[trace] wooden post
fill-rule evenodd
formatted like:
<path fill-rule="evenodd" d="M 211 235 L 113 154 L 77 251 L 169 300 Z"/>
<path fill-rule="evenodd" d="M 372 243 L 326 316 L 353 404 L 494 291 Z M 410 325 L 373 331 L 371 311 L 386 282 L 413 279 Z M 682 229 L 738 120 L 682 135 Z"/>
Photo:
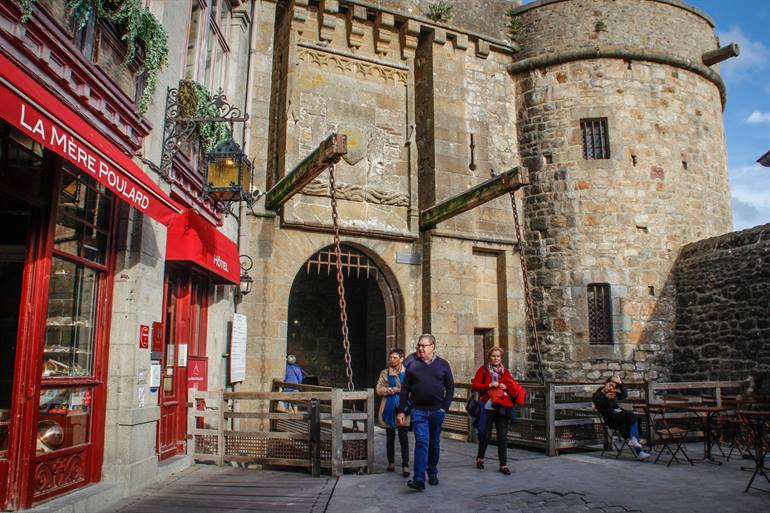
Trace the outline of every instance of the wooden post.
<path fill-rule="evenodd" d="M 546 454 L 549 456 L 556 456 L 558 453 L 558 449 L 556 443 L 556 429 L 555 422 L 556 418 L 555 401 L 555 387 L 553 383 L 547 383 L 545 391 L 545 422 Z"/>
<path fill-rule="evenodd" d="M 331 430 L 331 473 L 332 477 L 340 477 L 343 473 L 343 406 L 342 389 L 338 388 L 332 389 L 331 406 L 331 419 L 332 423 Z"/>
<path fill-rule="evenodd" d="M 311 469 L 311 475 L 314 477 L 320 477 L 321 471 L 320 444 L 321 440 L 320 405 L 320 403 L 318 399 L 312 399 L 310 402 L 310 447 Z"/>
<path fill-rule="evenodd" d="M 370 388 L 366 389 L 367 394 L 366 411 L 367 415 L 366 420 L 367 446 L 367 465 L 366 472 L 370 474 L 374 472 L 375 449 L 374 442 L 374 430 L 375 410 L 374 389 Z"/>
<path fill-rule="evenodd" d="M 219 394 L 219 416 L 217 442 L 217 454 L 216 463 L 219 467 L 224 465 L 225 441 L 224 436 L 226 419 L 225 418 L 225 410 L 227 407 L 227 402 L 224 397 L 224 389 Z"/>
<path fill-rule="evenodd" d="M 488 202 L 497 197 L 520 188 L 529 184 L 526 169 L 516 167 L 450 198 L 441 202 L 436 205 L 425 210 L 420 213 L 420 230 L 426 230 L 434 227 L 440 222 Z"/>
<path fill-rule="evenodd" d="M 721 407 L 722 403 L 721 396 L 721 387 L 717 387 L 715 391 L 716 408 L 717 407 Z"/>
<path fill-rule="evenodd" d="M 347 153 L 347 140 L 345 135 L 333 133 L 328 137 L 312 152 L 301 162 L 276 183 L 265 195 L 265 208 L 269 210 L 276 210 L 326 169 L 340 160 L 343 155 Z"/>

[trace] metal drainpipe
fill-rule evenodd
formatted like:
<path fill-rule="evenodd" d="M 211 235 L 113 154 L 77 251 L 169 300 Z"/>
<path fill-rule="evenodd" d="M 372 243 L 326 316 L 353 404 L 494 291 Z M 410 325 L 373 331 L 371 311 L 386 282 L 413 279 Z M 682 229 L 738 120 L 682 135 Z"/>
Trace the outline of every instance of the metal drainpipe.
<path fill-rule="evenodd" d="M 248 119 L 244 124 L 244 153 L 249 157 L 250 147 L 250 139 L 252 116 L 252 105 L 254 77 L 252 71 L 253 64 L 256 52 L 255 42 L 257 34 L 257 18 L 259 13 L 258 4 L 261 0 L 251 0 L 251 13 L 250 15 L 251 23 L 249 39 L 249 50 L 247 62 L 247 81 L 244 111 L 248 115 Z M 243 202 L 239 202 L 236 241 L 239 256 L 241 253 L 241 228 L 244 216 L 246 212 L 244 208 Z M 234 313 L 238 313 L 239 305 L 242 299 L 240 296 L 240 283 L 234 304 Z M 233 392 L 237 391 L 238 385 L 233 383 L 231 386 Z"/>

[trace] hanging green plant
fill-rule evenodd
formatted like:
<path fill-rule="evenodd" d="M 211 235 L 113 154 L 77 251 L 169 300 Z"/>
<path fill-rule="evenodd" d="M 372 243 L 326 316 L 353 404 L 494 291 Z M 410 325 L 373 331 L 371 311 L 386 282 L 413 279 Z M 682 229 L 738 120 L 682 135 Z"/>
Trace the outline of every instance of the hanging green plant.
<path fill-rule="evenodd" d="M 216 107 L 211 104 L 212 95 L 206 87 L 196 81 L 190 80 L 182 80 L 179 84 L 178 100 L 180 117 L 185 118 L 197 117 L 198 118 L 219 116 Z M 229 124 L 225 122 L 198 122 L 195 131 L 202 150 L 207 153 L 223 142 L 229 139 L 232 135 Z"/>
<path fill-rule="evenodd" d="M 428 10 L 427 17 L 433 21 L 439 23 L 448 23 L 454 17 L 454 5 L 447 0 L 440 0 L 436 2 L 428 5 Z"/>
<path fill-rule="evenodd" d="M 160 70 L 167 63 L 168 53 L 168 33 L 151 12 L 143 4 L 142 0 L 67 0 L 67 7 L 71 9 L 79 28 L 83 28 L 93 15 L 107 20 L 115 24 L 123 33 L 122 39 L 126 42 L 127 52 L 123 65 L 127 66 L 135 61 L 143 49 L 143 60 L 136 74 L 145 75 L 145 87 L 139 102 L 139 114 L 143 116 L 152 98 Z M 22 10 L 22 23 L 26 22 L 31 15 L 32 4 L 37 0 L 18 0 Z"/>

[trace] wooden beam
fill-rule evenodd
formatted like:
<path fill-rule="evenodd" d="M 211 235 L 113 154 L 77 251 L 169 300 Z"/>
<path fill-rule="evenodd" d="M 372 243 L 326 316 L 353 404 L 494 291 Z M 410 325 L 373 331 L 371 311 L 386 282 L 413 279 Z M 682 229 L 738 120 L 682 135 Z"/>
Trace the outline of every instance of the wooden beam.
<path fill-rule="evenodd" d="M 420 213 L 420 229 L 425 230 L 434 228 L 436 224 L 459 214 L 488 202 L 493 199 L 529 184 L 527 171 L 522 168 L 516 167 L 508 171 L 490 179 L 466 191 L 425 210 Z"/>
<path fill-rule="evenodd" d="M 282 178 L 266 193 L 265 208 L 273 211 L 277 210 L 294 195 L 326 169 L 339 161 L 341 157 L 347 153 L 347 146 L 346 135 L 334 133 L 328 137 L 312 152 L 301 162 Z"/>

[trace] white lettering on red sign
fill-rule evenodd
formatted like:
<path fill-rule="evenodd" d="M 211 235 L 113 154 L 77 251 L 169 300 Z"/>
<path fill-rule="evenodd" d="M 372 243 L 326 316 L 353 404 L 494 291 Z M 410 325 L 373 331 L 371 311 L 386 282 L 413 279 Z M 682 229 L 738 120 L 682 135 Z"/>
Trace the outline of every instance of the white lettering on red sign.
<path fill-rule="evenodd" d="M 226 272 L 229 272 L 228 266 L 227 262 L 218 255 L 215 255 L 213 261 L 215 266 L 221 269 Z"/>
<path fill-rule="evenodd" d="M 79 167 L 95 176 L 101 183 L 106 183 L 111 190 L 121 196 L 129 203 L 143 210 L 148 208 L 150 201 L 149 197 L 133 184 L 121 173 L 112 167 L 98 155 L 92 153 L 90 149 L 82 146 L 76 139 L 66 132 L 62 131 L 52 124 L 50 128 L 50 138 L 46 138 L 45 118 L 34 119 L 32 114 L 27 111 L 27 106 L 22 102 L 20 116 L 20 124 L 33 135 L 37 134 L 43 142 L 48 141 L 49 146 L 57 149 Z"/>

